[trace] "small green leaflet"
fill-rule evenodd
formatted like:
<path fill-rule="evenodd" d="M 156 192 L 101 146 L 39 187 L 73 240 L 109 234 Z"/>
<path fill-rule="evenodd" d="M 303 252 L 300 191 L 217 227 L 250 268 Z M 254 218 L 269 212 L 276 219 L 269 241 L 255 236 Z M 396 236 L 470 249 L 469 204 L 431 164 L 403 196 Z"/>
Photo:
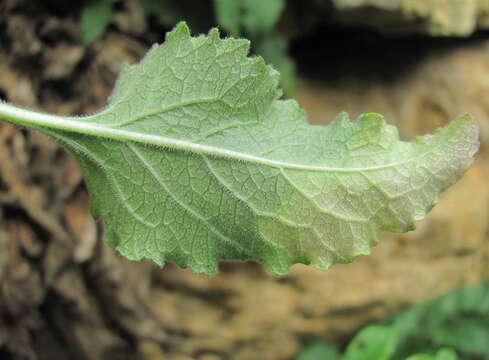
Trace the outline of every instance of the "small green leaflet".
<path fill-rule="evenodd" d="M 399 341 L 397 333 L 388 326 L 375 325 L 371 325 L 359 332 L 354 338 L 348 346 L 344 354 L 340 360 L 391 360 L 396 348 L 397 342 Z"/>
<path fill-rule="evenodd" d="M 82 169 L 92 197 L 92 213 L 106 224 L 106 243 L 131 260 L 147 258 L 161 265 L 168 260 L 202 274 L 216 274 L 220 260 L 253 260 L 261 262 L 272 272 L 285 275 L 294 263 L 311 264 L 323 270 L 336 263 L 349 263 L 357 256 L 369 254 L 381 231 L 401 232 L 415 229 L 415 221 L 422 219 L 438 200 L 440 193 L 459 179 L 472 162 L 478 147 L 478 127 L 469 116 L 464 116 L 432 135 L 420 137 L 409 143 L 400 141 L 395 127 L 386 124 L 380 115 L 369 113 L 352 122 L 344 112 L 330 126 L 312 126 L 307 123 L 305 113 L 295 101 L 278 99 L 281 94 L 277 87 L 279 74 L 259 57 L 248 58 L 249 41 L 240 39 L 220 39 L 218 29 L 211 30 L 208 36 L 191 37 L 187 26 L 181 22 L 168 36 L 164 45 L 154 46 L 139 64 L 124 67 L 107 108 L 89 117 L 61 117 L 31 112 L 0 103 L 0 118 L 38 130 L 57 139 L 76 157 Z"/>
<path fill-rule="evenodd" d="M 271 32 L 278 21 L 285 7 L 285 0 L 269 0 L 265 1 L 259 0 L 214 0 L 214 4 L 217 21 L 228 33 L 235 36 L 240 34 L 243 30 L 254 38 L 258 38 Z"/>
<path fill-rule="evenodd" d="M 96 0 L 88 2 L 88 4 L 83 7 L 81 14 L 81 25 L 84 44 L 88 45 L 103 36 L 113 19 L 112 6 L 113 8 L 113 0 Z"/>

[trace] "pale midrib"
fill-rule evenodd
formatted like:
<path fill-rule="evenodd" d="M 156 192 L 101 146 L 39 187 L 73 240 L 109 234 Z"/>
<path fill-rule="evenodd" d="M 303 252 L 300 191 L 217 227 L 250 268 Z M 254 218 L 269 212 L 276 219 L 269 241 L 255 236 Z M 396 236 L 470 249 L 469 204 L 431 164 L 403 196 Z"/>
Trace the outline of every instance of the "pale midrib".
<path fill-rule="evenodd" d="M 121 141 L 127 141 L 151 145 L 221 158 L 226 158 L 241 161 L 249 162 L 278 168 L 299 170 L 321 172 L 341 172 L 345 173 L 374 171 L 398 166 L 412 162 L 424 154 L 405 160 L 378 166 L 366 167 L 353 167 L 349 168 L 329 167 L 290 163 L 261 157 L 221 148 L 195 143 L 188 141 L 141 133 L 112 128 L 99 124 L 80 121 L 83 117 L 77 118 L 69 118 L 22 109 L 5 103 L 0 103 L 0 118 L 19 125 L 35 127 L 40 131 L 39 127 L 43 127 L 99 137 Z"/>

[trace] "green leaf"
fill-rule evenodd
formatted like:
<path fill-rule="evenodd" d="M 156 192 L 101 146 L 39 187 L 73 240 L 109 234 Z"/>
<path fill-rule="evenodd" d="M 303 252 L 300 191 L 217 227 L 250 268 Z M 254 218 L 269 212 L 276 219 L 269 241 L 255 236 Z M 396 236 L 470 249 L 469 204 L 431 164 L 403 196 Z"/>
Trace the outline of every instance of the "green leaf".
<path fill-rule="evenodd" d="M 286 96 L 289 96 L 293 94 L 297 86 L 295 64 L 288 54 L 288 40 L 283 35 L 276 33 L 272 33 L 265 36 L 255 44 L 256 52 L 265 58 L 265 60 L 273 65 L 281 73 L 281 80 L 280 82 Z"/>
<path fill-rule="evenodd" d="M 421 220 L 437 201 L 440 193 L 459 179 L 469 166 L 478 147 L 478 128 L 471 118 L 465 115 L 432 135 L 420 137 L 409 143 L 400 141 L 395 127 L 386 124 L 379 114 L 365 114 L 352 123 L 344 112 L 330 126 L 312 126 L 307 123 L 305 113 L 294 100 L 279 100 L 280 93 L 276 88 L 280 75 L 260 58 L 248 58 L 249 41 L 237 39 L 220 39 L 216 28 L 207 36 L 191 37 L 187 26 L 183 22 L 168 34 L 164 45 L 153 47 L 140 64 L 124 67 L 107 108 L 93 116 L 82 118 L 64 118 L 29 112 L 0 103 L 0 117 L 22 125 L 36 128 L 60 141 L 79 161 L 92 197 L 92 213 L 106 224 L 106 242 L 130 260 L 150 259 L 159 264 L 171 261 L 200 273 L 216 274 L 219 260 L 253 260 L 261 262 L 272 272 L 284 275 L 294 263 L 307 263 L 324 270 L 336 263 L 348 263 L 356 256 L 369 254 L 381 231 L 406 231 L 414 229 L 416 220 Z"/>
<path fill-rule="evenodd" d="M 255 39 L 256 39 L 271 32 L 273 28 L 276 24 L 285 6 L 284 0 L 269 0 L 265 1 L 259 0 L 214 0 L 214 5 L 217 22 L 221 26 L 229 33 L 234 36 L 241 34 L 241 28 L 243 28 L 245 33 Z"/>
<path fill-rule="evenodd" d="M 248 0 L 244 1 L 240 0 L 214 0 L 214 5 L 216 17 L 218 24 L 230 34 L 236 36 L 242 33 L 252 38 L 254 45 L 254 52 L 263 57 L 267 62 L 272 64 L 280 72 L 281 76 L 280 83 L 286 96 L 292 96 L 296 88 L 296 80 L 295 65 L 288 53 L 288 41 L 286 37 L 273 29 L 285 5 L 283 0 L 264 1 Z"/>
<path fill-rule="evenodd" d="M 403 359 L 407 356 L 416 352 L 431 353 L 436 349 L 447 346 L 454 349 L 464 358 L 489 358 L 489 306 L 489 283 L 485 282 L 475 287 L 462 288 L 432 301 L 418 305 L 388 320 L 385 324 L 393 325 L 399 333 L 400 341 L 393 359 Z"/>
<path fill-rule="evenodd" d="M 295 360 L 338 360 L 339 356 L 337 349 L 332 345 L 320 342 L 316 342 L 307 345 L 303 347 L 297 356 Z"/>
<path fill-rule="evenodd" d="M 438 344 L 448 345 L 460 349 L 462 352 L 470 354 L 489 354 L 489 319 L 487 316 L 484 318 L 472 318 L 456 317 L 451 321 L 444 322 L 431 330 L 434 342 Z"/>
<path fill-rule="evenodd" d="M 261 0 L 241 0 L 244 13 L 242 19 L 243 24 L 248 34 L 254 37 L 270 32 L 277 22 L 285 6 L 284 0 L 269 0 L 265 1 Z"/>
<path fill-rule="evenodd" d="M 213 11 L 212 7 L 208 5 L 201 0 L 187 0 L 183 1 L 167 0 L 139 0 L 139 3 L 144 16 L 154 16 L 162 26 L 172 27 L 180 21 L 184 20 L 191 25 L 194 31 L 206 31 L 214 24 L 213 17 Z"/>
<path fill-rule="evenodd" d="M 398 341 L 398 335 L 394 328 L 386 326 L 371 325 L 359 332 L 348 346 L 345 353 L 341 358 L 341 360 L 389 360 L 394 352 Z"/>
<path fill-rule="evenodd" d="M 435 354 L 437 355 L 419 354 L 413 355 L 407 358 L 406 360 L 457 360 L 458 358 L 457 354 L 456 353 L 453 349 L 447 348 L 445 348 L 440 350 Z"/>
<path fill-rule="evenodd" d="M 456 353 L 453 349 L 447 348 L 445 348 L 438 351 L 435 357 L 435 360 L 457 360 L 458 358 L 457 354 Z"/>
<path fill-rule="evenodd" d="M 407 358 L 406 360 L 434 360 L 434 357 L 432 355 L 424 354 L 416 354 Z"/>
<path fill-rule="evenodd" d="M 218 24 L 230 34 L 236 36 L 240 35 L 241 15 L 242 9 L 240 5 L 240 0 L 214 0 L 214 5 L 216 17 Z"/>
<path fill-rule="evenodd" d="M 103 36 L 108 26 L 112 21 L 113 16 L 112 11 L 112 0 L 96 0 L 91 2 L 83 8 L 81 15 L 81 26 L 84 44 L 89 44 Z"/>

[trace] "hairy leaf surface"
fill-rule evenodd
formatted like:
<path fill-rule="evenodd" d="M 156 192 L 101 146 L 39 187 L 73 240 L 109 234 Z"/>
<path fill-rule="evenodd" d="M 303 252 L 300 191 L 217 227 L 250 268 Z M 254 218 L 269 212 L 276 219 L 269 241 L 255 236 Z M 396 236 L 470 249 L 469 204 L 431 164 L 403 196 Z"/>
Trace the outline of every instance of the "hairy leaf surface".
<path fill-rule="evenodd" d="M 440 193 L 459 179 L 471 163 L 478 146 L 478 126 L 466 115 L 434 133 L 409 142 L 400 141 L 395 127 L 386 124 L 379 114 L 367 114 L 352 122 L 344 112 L 330 126 L 312 126 L 307 123 L 305 114 L 293 100 L 280 100 L 277 84 L 280 75 L 260 58 L 248 58 L 249 41 L 239 39 L 221 39 L 216 28 L 207 36 L 191 37 L 187 26 L 182 23 L 169 33 L 163 45 L 153 47 L 141 63 L 124 67 L 108 106 L 103 112 L 84 118 L 66 118 L 42 124 L 23 122 L 27 126 L 34 126 L 62 142 L 79 161 L 92 196 L 93 215 L 106 223 L 106 242 L 132 261 L 147 258 L 161 265 L 168 260 L 202 273 L 215 274 L 220 259 L 258 260 L 274 273 L 285 274 L 293 263 L 307 263 L 324 270 L 335 263 L 349 263 L 355 256 L 369 254 L 381 231 L 401 232 L 414 229 L 416 220 L 421 220 L 437 201 Z"/>

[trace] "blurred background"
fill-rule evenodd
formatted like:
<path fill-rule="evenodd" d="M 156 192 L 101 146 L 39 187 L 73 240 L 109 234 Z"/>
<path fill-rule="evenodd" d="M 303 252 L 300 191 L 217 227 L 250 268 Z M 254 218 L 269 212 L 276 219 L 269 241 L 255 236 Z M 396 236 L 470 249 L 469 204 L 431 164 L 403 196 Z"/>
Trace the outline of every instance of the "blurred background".
<path fill-rule="evenodd" d="M 214 277 L 201 276 L 168 263 L 163 270 L 148 262 L 128 263 L 102 243 L 102 228 L 89 215 L 89 199 L 77 163 L 56 144 L 42 135 L 0 122 L 0 359 L 35 359 L 248 360 L 336 360 L 354 338 L 342 359 L 404 359 L 415 353 L 435 354 L 441 347 L 462 359 L 489 359 L 489 285 L 485 282 L 489 277 L 489 0 L 104 0 L 82 1 L 0 0 L 0 99 L 29 108 L 61 114 L 89 114 L 103 108 L 123 62 L 136 63 L 154 42 L 163 43 L 165 32 L 184 19 L 196 35 L 218 25 L 223 36 L 247 37 L 253 42 L 252 53 L 260 55 L 281 72 L 284 96 L 297 98 L 313 124 L 326 124 L 344 109 L 354 118 L 364 112 L 379 112 L 399 128 L 403 140 L 431 131 L 468 112 L 480 123 L 482 147 L 473 166 L 459 183 L 450 189 L 414 233 L 385 235 L 371 255 L 324 272 L 296 264 L 288 276 L 276 277 L 254 263 L 222 263 L 220 274 Z M 384 348 L 383 356 L 361 354 L 372 343 Z M 430 300 L 447 293 L 441 300 Z"/>

